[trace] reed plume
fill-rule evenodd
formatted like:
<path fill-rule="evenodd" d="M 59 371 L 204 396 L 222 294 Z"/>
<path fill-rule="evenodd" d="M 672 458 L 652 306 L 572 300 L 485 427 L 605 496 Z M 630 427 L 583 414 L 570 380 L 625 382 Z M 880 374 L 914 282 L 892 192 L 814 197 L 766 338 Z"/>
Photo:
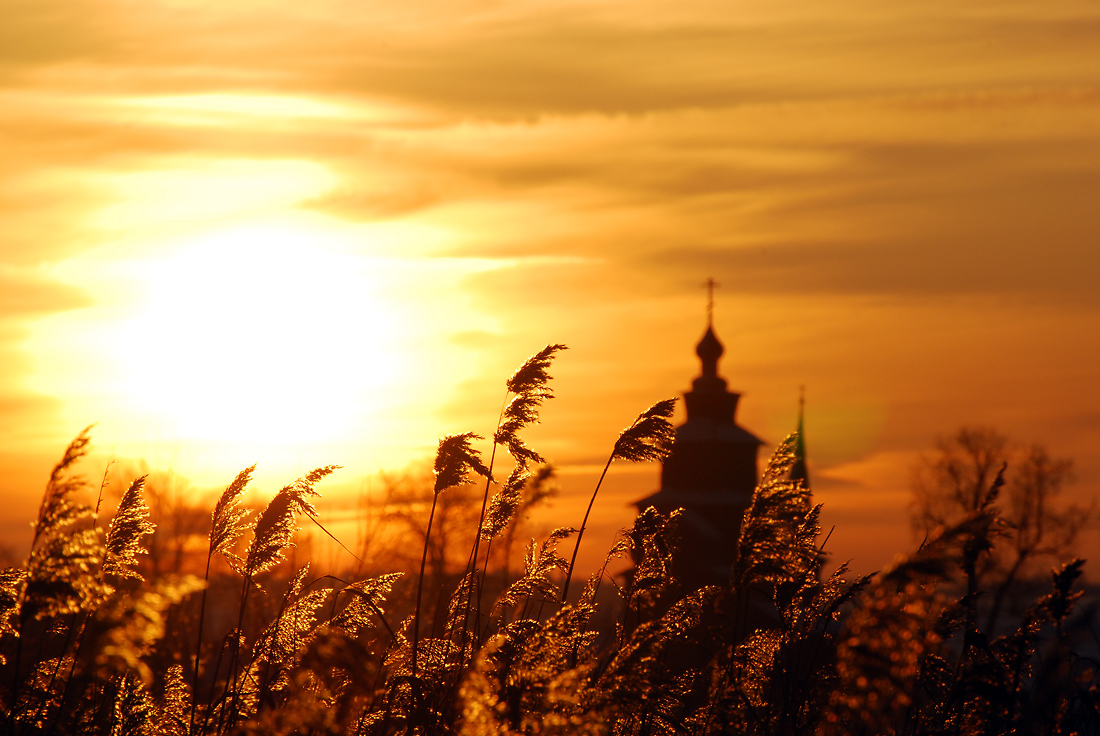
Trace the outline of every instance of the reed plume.
<path fill-rule="evenodd" d="M 538 422 L 538 411 L 544 401 L 554 397 L 548 385 L 552 379 L 548 371 L 555 353 L 568 349 L 564 344 L 550 344 L 526 360 L 506 382 L 505 405 L 494 434 L 487 478 L 478 523 L 479 533 L 475 537 L 467 570 L 476 573 L 482 538 L 488 541 L 484 570 L 471 589 L 464 609 L 462 633 L 464 652 L 470 608 L 474 606 L 474 627 L 480 643 L 481 594 L 489 563 L 492 540 L 509 523 L 520 503 L 519 489 L 529 475 L 528 463 L 546 463 L 542 456 L 527 446 L 518 434 L 521 429 Z M 486 513 L 497 445 L 505 446 L 517 464 L 506 484 L 493 500 L 492 521 L 486 525 Z"/>
<path fill-rule="evenodd" d="M 245 556 L 244 572 L 248 579 L 271 568 L 285 559 L 285 550 L 292 546 L 294 534 L 299 530 L 294 521 L 297 514 L 301 513 L 311 516 L 316 515 L 316 510 L 309 498 L 321 495 L 313 487 L 341 466 L 329 465 L 314 470 L 281 489 L 261 514 L 254 527 L 254 537 Z"/>
<path fill-rule="evenodd" d="M 481 460 L 478 452 L 469 446 L 473 439 L 482 439 L 482 437 L 471 432 L 449 435 L 440 439 L 433 468 L 435 480 L 433 492 L 437 495 L 448 488 L 466 483 L 471 473 L 488 476 L 488 469 Z"/>
<path fill-rule="evenodd" d="M 290 687 L 289 670 L 295 666 L 305 646 L 312 637 L 317 622 L 317 612 L 324 603 L 329 591 L 324 589 L 305 592 L 304 584 L 310 568 L 308 564 L 296 572 L 283 596 L 283 600 L 274 621 L 258 636 L 253 651 L 253 658 L 246 681 L 253 687 L 257 705 L 270 698 L 269 694 L 286 691 Z"/>
<path fill-rule="evenodd" d="M 414 690 L 414 702 L 419 696 L 416 680 L 417 672 L 423 584 L 432 525 L 437 507 L 439 494 L 446 489 L 468 482 L 471 473 L 475 473 L 491 479 L 490 472 L 481 460 L 479 453 L 470 446 L 471 440 L 483 438 L 471 432 L 449 435 L 440 439 L 434 464 L 435 483 L 432 504 L 425 534 L 425 541 L 417 584 L 416 599 L 413 621 L 412 658 L 412 678 Z"/>
<path fill-rule="evenodd" d="M 670 420 L 677 400 L 673 398 L 658 402 L 640 414 L 630 426 L 621 432 L 615 444 L 610 460 L 621 459 L 631 462 L 662 461 L 670 453 L 675 432 Z"/>
<path fill-rule="evenodd" d="M 148 520 L 149 509 L 142 496 L 146 477 L 144 476 L 132 482 L 122 498 L 116 513 L 107 530 L 105 541 L 105 556 L 102 573 L 114 575 L 120 579 L 130 579 L 143 580 L 141 575 L 133 569 L 138 563 L 137 555 L 147 553 L 141 545 L 141 537 L 155 532 L 155 525 Z"/>
<path fill-rule="evenodd" d="M 72 496 L 86 487 L 86 483 L 81 476 L 73 474 L 73 465 L 86 454 L 90 439 L 91 425 L 83 430 L 67 447 L 62 458 L 52 470 L 44 492 L 37 519 L 27 569 L 22 611 L 23 619 L 29 616 L 45 619 L 92 610 L 109 592 L 99 575 L 106 552 L 97 529 L 88 528 L 94 511 L 87 505 L 74 501 Z"/>
<path fill-rule="evenodd" d="M 182 665 L 174 664 L 169 667 L 165 676 L 163 698 L 157 719 L 159 726 L 157 736 L 187 736 L 190 730 L 189 714 L 192 698 L 184 679 Z"/>
<path fill-rule="evenodd" d="M 251 588 L 257 585 L 255 577 L 285 560 L 285 551 L 292 546 L 298 527 L 295 521 L 297 514 L 315 515 L 317 510 L 309 499 L 319 495 L 314 486 L 341 466 L 330 465 L 314 469 L 292 483 L 283 487 L 269 503 L 257 520 L 253 530 L 253 538 L 245 555 L 243 569 L 244 579 L 240 602 L 236 637 L 231 658 L 231 670 L 233 676 L 231 705 L 235 708 L 242 694 L 237 685 L 237 669 L 240 659 L 240 646 L 247 603 Z M 239 714 L 232 712 L 229 717 L 229 728 L 234 725 Z"/>
<path fill-rule="evenodd" d="M 565 570 L 567 561 L 558 553 L 558 545 L 576 530 L 569 528 L 559 528 L 553 530 L 541 547 L 532 538 L 526 550 L 523 575 L 505 590 L 495 604 L 490 616 L 502 614 L 504 608 L 518 606 L 521 600 L 529 600 L 535 593 L 547 598 L 557 598 L 557 591 L 550 574 L 556 570 Z"/>
<path fill-rule="evenodd" d="M 35 529 L 33 547 L 42 537 L 61 530 L 91 515 L 91 511 L 87 506 L 72 503 L 71 495 L 85 488 L 87 484 L 83 477 L 71 474 L 72 466 L 87 453 L 87 447 L 90 443 L 90 432 L 93 425 L 89 425 L 80 432 L 67 447 L 62 458 L 52 470 L 41 502 Z"/>
<path fill-rule="evenodd" d="M 369 627 L 373 616 L 377 617 L 383 624 L 390 636 L 391 640 L 396 640 L 395 633 L 386 619 L 383 606 L 387 596 L 391 593 L 394 584 L 402 577 L 404 573 L 387 573 L 373 578 L 352 583 L 344 587 L 340 592 L 350 596 L 349 602 L 332 618 L 331 625 L 344 630 L 354 636 L 361 630 Z"/>
<path fill-rule="evenodd" d="M 26 585 L 28 572 L 23 568 L 10 567 L 0 571 L 0 639 L 9 634 L 19 637 L 19 627 L 13 624 L 11 618 L 19 614 Z M 6 664 L 5 656 L 0 651 L 0 665 Z"/>
<path fill-rule="evenodd" d="M 796 460 L 794 449 L 798 441 L 798 434 L 790 434 L 774 451 L 754 491 L 751 502 L 743 517 L 738 543 L 738 553 L 732 574 L 735 586 L 742 591 L 754 585 L 775 585 L 787 579 L 816 577 L 823 556 L 815 544 L 819 528 L 819 508 L 812 507 L 809 491 L 798 481 L 789 480 L 790 470 Z"/>
<path fill-rule="evenodd" d="M 631 462 L 658 461 L 663 460 L 671 450 L 674 437 L 674 428 L 669 420 L 673 415 L 676 399 L 672 398 L 657 402 L 639 415 L 632 424 L 621 432 L 617 440 L 593 492 L 578 532 L 574 550 L 562 592 L 562 602 L 566 601 L 570 583 L 582 538 L 597 495 L 608 470 L 615 459 L 621 459 Z"/>
<path fill-rule="evenodd" d="M 207 562 L 207 577 L 209 573 L 210 558 L 217 553 L 223 555 L 236 570 L 242 569 L 242 560 L 232 553 L 232 547 L 247 529 L 247 524 L 250 511 L 241 507 L 241 497 L 246 489 L 256 466 L 255 464 L 240 472 L 221 495 L 215 506 L 212 516 L 212 521 Z"/>
<path fill-rule="evenodd" d="M 521 464 L 546 462 L 539 454 L 528 448 L 518 435 L 519 430 L 538 421 L 538 411 L 543 401 L 553 398 L 553 394 L 549 388 L 550 377 L 548 370 L 555 353 L 568 349 L 564 344 L 553 344 L 547 346 L 526 361 L 506 382 L 507 393 L 514 396 L 506 405 L 494 436 L 494 444 L 507 447 L 510 454 Z"/>
<path fill-rule="evenodd" d="M 221 554 L 236 572 L 244 575 L 245 562 L 231 549 L 246 530 L 250 512 L 240 507 L 240 499 L 250 481 L 256 466 L 255 464 L 240 472 L 220 496 L 212 513 L 211 527 L 204 579 L 208 583 L 210 576 L 211 563 L 215 554 Z M 203 586 L 200 602 L 191 692 L 197 694 L 201 662 L 208 584 Z M 197 698 L 192 698 L 186 732 L 193 731 Z"/>
<path fill-rule="evenodd" d="M 528 463 L 546 463 L 545 459 L 526 445 L 518 434 L 520 430 L 538 421 L 538 411 L 543 401 L 554 398 L 548 384 L 553 378 L 547 373 L 555 353 L 568 349 L 564 344 L 550 344 L 528 359 L 506 382 L 506 398 L 512 396 L 503 410 L 495 433 L 490 465 L 491 474 L 497 445 L 505 446 L 517 464 L 502 490 L 493 500 L 494 506 L 491 522 L 485 524 L 486 506 L 490 483 L 487 481 L 479 523 L 480 535 L 475 541 L 471 564 L 476 567 L 480 538 L 491 540 L 505 527 L 519 504 L 519 490 L 530 474 Z"/>
<path fill-rule="evenodd" d="M 112 705 L 109 721 L 113 727 L 112 731 L 120 736 L 146 736 L 154 731 L 154 724 L 158 722 L 155 703 L 145 684 L 132 674 L 124 673 L 114 678 L 111 682 Z"/>
<path fill-rule="evenodd" d="M 482 539 L 490 540 L 497 536 L 504 530 L 514 517 L 523 500 L 521 492 L 531 473 L 525 464 L 517 464 L 500 490 L 491 500 L 484 521 L 481 525 L 479 532 Z"/>

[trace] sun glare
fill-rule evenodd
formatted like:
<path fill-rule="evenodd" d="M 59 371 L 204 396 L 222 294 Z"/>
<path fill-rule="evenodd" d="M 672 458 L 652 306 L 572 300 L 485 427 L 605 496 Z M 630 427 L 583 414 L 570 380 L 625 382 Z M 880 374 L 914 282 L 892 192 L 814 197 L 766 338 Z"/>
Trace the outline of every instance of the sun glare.
<path fill-rule="evenodd" d="M 479 369 L 468 348 L 451 337 L 475 326 L 491 331 L 495 325 L 462 293 L 463 276 L 511 265 L 507 260 L 451 258 L 434 254 L 451 235 L 425 224 L 395 222 L 354 225 L 313 213 L 291 211 L 283 216 L 193 231 L 171 241 L 135 238 L 80 255 L 52 271 L 54 278 L 86 290 L 94 306 L 40 319 L 26 345 L 38 365 L 29 389 L 63 399 L 67 427 L 100 422 L 99 436 L 113 455 L 143 457 L 160 464 L 184 462 L 193 476 L 217 478 L 253 461 L 295 473 L 303 451 L 322 455 L 322 461 L 346 463 L 358 452 L 375 467 L 399 467 L 432 448 L 440 430 L 436 414 Z"/>
<path fill-rule="evenodd" d="M 348 432 L 365 402 L 401 372 L 399 356 L 390 349 L 400 328 L 396 313 L 380 300 L 378 275 L 370 272 L 368 264 L 305 242 L 281 229 L 250 227 L 219 233 L 192 244 L 182 252 L 149 264 L 143 281 L 146 293 L 142 311 L 119 335 L 123 344 L 140 345 L 144 357 L 125 378 L 128 393 L 146 408 L 173 418 L 181 435 L 215 439 L 278 442 L 325 441 Z"/>
<path fill-rule="evenodd" d="M 465 290 L 466 275 L 515 265 L 507 259 L 453 257 L 455 229 L 422 219 L 355 223 L 303 207 L 337 186 L 337 174 L 308 160 L 225 160 L 180 160 L 102 177 L 102 190 L 114 196 L 88 217 L 89 237 L 101 243 L 51 267 L 50 277 L 84 292 L 90 307 L 45 315 L 34 321 L 23 347 L 36 365 L 26 388 L 59 399 L 58 432 L 99 422 L 98 438 L 111 453 L 168 465 L 186 460 L 189 473 L 236 472 L 242 463 L 284 464 L 319 449 L 324 462 L 348 463 L 348 455 L 363 451 L 374 465 L 397 468 L 430 449 L 441 430 L 436 417 L 479 369 L 471 348 L 452 336 L 495 331 L 495 320 Z"/>

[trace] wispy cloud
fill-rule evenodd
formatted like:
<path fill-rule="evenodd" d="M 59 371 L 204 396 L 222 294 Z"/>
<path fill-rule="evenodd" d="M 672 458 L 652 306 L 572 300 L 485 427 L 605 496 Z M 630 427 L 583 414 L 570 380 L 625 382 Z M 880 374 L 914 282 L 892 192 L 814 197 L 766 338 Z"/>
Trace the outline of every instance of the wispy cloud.
<path fill-rule="evenodd" d="M 90 305 L 92 301 L 80 290 L 51 279 L 36 269 L 0 268 L 0 320 L 8 320 L 78 308 Z"/>

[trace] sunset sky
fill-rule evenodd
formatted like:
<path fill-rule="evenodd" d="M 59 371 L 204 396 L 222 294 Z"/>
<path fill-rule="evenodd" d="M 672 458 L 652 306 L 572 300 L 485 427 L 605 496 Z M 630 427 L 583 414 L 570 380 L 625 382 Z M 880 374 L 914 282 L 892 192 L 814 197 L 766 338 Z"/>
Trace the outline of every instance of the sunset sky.
<path fill-rule="evenodd" d="M 684 392 L 699 369 L 693 348 L 705 329 L 705 279 L 716 279 L 715 328 L 727 348 L 719 370 L 742 396 L 739 421 L 773 447 L 796 424 L 799 386 L 806 386 L 806 438 L 814 487 L 836 555 L 873 570 L 910 545 L 907 510 L 910 467 L 940 434 L 978 423 L 1075 460 L 1074 495 L 1086 500 L 1100 492 L 1100 9 L 1094 0 L 659 2 L 263 2 L 4 0 L 0 39 L 0 438 L 0 537 L 22 554 L 43 482 L 66 444 L 83 426 L 98 422 L 85 472 L 97 478 L 111 456 L 175 470 L 204 492 L 221 488 L 242 468 L 258 462 L 257 487 L 266 494 L 319 464 L 344 465 L 322 488 L 335 515 L 375 472 L 429 457 L 442 433 L 493 432 L 509 373 L 547 342 L 570 346 L 554 363 L 555 393 L 528 441 L 560 466 L 564 491 L 547 522 L 573 524 L 618 431 L 652 402 Z M 627 503 L 656 489 L 657 468 L 615 467 L 590 542 L 596 549 L 632 516 Z M 1095 535 L 1080 552 L 1100 559 Z"/>

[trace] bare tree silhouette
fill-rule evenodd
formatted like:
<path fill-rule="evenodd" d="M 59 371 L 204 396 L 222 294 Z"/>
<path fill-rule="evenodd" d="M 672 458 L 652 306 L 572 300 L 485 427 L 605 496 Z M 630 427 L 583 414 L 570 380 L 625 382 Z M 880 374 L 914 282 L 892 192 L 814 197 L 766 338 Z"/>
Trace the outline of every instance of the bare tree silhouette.
<path fill-rule="evenodd" d="M 1041 563 L 1054 563 L 1070 556 L 1081 532 L 1095 517 L 1096 502 L 1083 503 L 1065 499 L 1062 492 L 1072 479 L 1072 459 L 1053 457 L 1042 444 L 1023 449 L 992 427 L 961 427 L 952 435 L 938 438 L 935 455 L 923 457 L 913 468 L 911 522 L 917 532 L 926 535 L 941 527 L 957 523 L 967 515 L 978 510 L 998 475 L 1003 469 L 1005 482 L 999 502 L 1003 524 L 1000 533 L 1008 537 L 1011 543 L 998 545 L 994 553 L 986 556 L 978 572 L 992 591 L 986 614 L 986 630 L 992 632 L 1005 604 L 1021 579 L 1047 572 L 1038 568 Z"/>

